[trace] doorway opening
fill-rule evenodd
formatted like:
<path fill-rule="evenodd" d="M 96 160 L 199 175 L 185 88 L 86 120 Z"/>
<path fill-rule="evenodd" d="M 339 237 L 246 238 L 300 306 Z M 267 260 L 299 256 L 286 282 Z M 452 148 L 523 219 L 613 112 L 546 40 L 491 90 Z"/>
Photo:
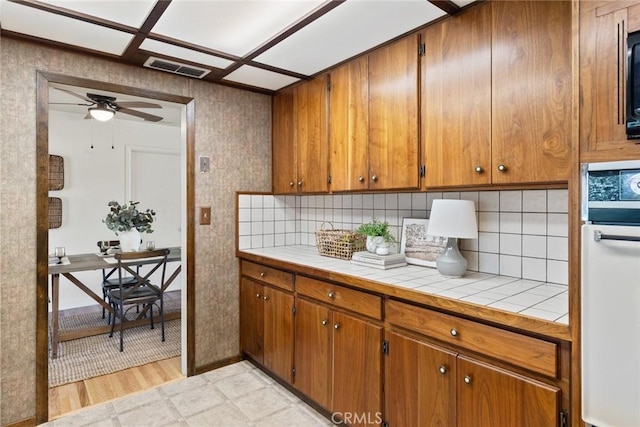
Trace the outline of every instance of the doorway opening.
<path fill-rule="evenodd" d="M 194 215 L 194 164 L 187 160 L 194 158 L 194 99 L 180 96 L 50 73 L 39 72 L 37 76 L 37 210 L 37 251 L 37 285 L 38 289 L 37 308 L 37 363 L 38 373 L 36 387 L 36 415 L 38 423 L 48 421 L 49 388 L 49 290 L 48 255 L 51 251 L 50 237 L 55 246 L 63 245 L 49 234 L 49 177 L 50 93 L 52 87 L 79 88 L 108 95 L 115 94 L 147 100 L 169 106 L 175 106 L 180 112 L 178 131 L 181 143 L 177 148 L 180 165 L 180 212 L 166 212 L 167 216 L 181 217 L 179 226 L 153 237 L 155 243 L 159 246 L 179 238 L 178 244 L 182 249 L 181 264 L 180 311 L 182 315 L 181 329 L 182 335 L 180 368 L 183 374 L 193 375 L 195 370 L 194 315 L 194 232 L 192 219 Z M 120 186 L 119 191 L 132 200 L 153 184 L 146 173 L 131 173 L 131 169 L 150 168 L 153 162 L 176 162 L 175 150 L 131 144 L 120 148 L 126 159 L 121 166 L 126 183 Z M 93 132 L 90 141 L 86 141 L 87 146 L 93 145 L 96 150 L 98 140 L 109 132 Z M 116 151 L 117 139 L 113 133 L 106 149 Z M 104 159 L 106 164 L 101 168 L 89 168 L 99 175 L 105 166 L 114 163 Z M 104 212 L 99 218 L 106 216 L 106 206 L 90 206 Z M 153 203 L 166 204 L 157 193 Z M 104 224 L 100 224 L 104 229 L 103 237 L 109 232 Z M 92 120 L 83 120 L 84 124 L 91 126 Z M 168 184 L 175 184 L 175 176 Z"/>

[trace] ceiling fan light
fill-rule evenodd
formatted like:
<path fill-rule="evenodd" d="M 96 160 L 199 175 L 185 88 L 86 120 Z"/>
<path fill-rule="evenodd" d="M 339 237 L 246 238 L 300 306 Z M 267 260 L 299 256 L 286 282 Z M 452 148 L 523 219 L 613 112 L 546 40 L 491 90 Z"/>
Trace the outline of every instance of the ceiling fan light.
<path fill-rule="evenodd" d="M 99 106 L 97 107 L 89 108 L 89 112 L 91 116 L 95 119 L 99 121 L 107 121 L 114 117 L 115 113 L 116 112 L 104 106 Z"/>

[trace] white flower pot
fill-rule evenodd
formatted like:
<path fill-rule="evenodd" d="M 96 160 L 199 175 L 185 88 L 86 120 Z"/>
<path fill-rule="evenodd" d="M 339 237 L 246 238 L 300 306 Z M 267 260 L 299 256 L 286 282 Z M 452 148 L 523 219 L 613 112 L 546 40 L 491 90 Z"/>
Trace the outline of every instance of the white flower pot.
<path fill-rule="evenodd" d="M 375 253 L 378 245 L 384 243 L 384 237 L 380 236 L 367 236 L 366 245 L 366 250 L 370 252 Z"/>
<path fill-rule="evenodd" d="M 137 229 L 133 228 L 128 231 L 118 232 L 118 236 L 120 243 L 120 248 L 122 252 L 135 252 L 139 251 L 140 247 L 141 238 L 140 233 Z"/>

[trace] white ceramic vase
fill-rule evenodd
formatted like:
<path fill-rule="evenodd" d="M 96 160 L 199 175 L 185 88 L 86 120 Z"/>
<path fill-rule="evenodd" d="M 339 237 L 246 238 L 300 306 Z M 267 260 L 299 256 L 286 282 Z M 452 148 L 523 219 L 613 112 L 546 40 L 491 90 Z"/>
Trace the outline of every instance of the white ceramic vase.
<path fill-rule="evenodd" d="M 139 251 L 140 247 L 141 238 L 140 233 L 137 229 L 133 228 L 128 231 L 118 232 L 118 236 L 120 243 L 120 248 L 122 252 L 135 252 Z"/>
<path fill-rule="evenodd" d="M 366 243 L 366 247 L 367 251 L 374 253 L 376 252 L 376 249 L 378 245 L 384 243 L 384 237 L 380 236 L 367 236 Z"/>

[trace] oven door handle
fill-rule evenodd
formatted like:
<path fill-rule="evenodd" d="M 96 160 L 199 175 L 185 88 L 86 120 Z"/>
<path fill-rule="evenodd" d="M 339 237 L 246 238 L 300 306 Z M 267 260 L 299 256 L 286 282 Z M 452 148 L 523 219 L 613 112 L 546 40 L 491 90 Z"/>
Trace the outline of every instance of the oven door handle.
<path fill-rule="evenodd" d="M 602 240 L 610 240 L 623 241 L 640 242 L 640 237 L 635 236 L 613 235 L 604 234 L 598 230 L 594 230 L 594 241 L 599 242 Z"/>

